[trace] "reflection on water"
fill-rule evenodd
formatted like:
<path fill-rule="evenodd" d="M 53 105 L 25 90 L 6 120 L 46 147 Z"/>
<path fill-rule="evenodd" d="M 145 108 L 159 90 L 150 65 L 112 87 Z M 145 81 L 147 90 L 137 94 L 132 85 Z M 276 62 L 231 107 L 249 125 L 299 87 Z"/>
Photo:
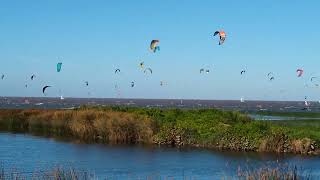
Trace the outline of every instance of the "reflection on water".
<path fill-rule="evenodd" d="M 163 177 L 173 176 L 176 179 L 182 179 L 183 176 L 193 177 L 197 179 L 221 179 L 222 176 L 235 175 L 239 165 L 243 167 L 254 168 L 260 167 L 268 163 L 272 163 L 277 161 L 296 165 L 315 174 L 320 172 L 320 158 L 315 156 L 300 156 L 286 155 L 278 156 L 274 154 L 242 153 L 218 152 L 209 150 L 164 148 L 155 147 L 99 145 L 77 144 L 64 142 L 60 142 L 50 139 L 35 137 L 27 135 L 16 134 L 0 133 L 0 161 L 5 169 L 15 168 L 24 172 L 33 172 L 36 170 L 45 170 L 56 166 L 73 167 L 82 170 L 86 170 L 94 173 L 96 177 L 104 178 L 107 177 L 116 177 L 119 179 L 128 179 L 128 177 L 145 177 L 151 175 L 159 175 Z"/>

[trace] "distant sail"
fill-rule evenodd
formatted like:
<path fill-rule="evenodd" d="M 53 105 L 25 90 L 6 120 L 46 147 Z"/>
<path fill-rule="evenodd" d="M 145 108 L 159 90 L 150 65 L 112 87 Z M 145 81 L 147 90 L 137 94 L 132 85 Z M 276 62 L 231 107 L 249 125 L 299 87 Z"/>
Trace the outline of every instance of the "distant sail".
<path fill-rule="evenodd" d="M 311 104 L 307 101 L 304 102 L 305 106 L 309 106 Z"/>

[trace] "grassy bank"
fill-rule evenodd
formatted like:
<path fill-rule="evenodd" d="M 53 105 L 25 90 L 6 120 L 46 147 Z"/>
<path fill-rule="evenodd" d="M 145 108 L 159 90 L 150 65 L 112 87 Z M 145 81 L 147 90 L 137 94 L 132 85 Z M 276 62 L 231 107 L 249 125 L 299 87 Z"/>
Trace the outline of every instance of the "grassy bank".
<path fill-rule="evenodd" d="M 279 121 L 275 122 L 254 121 L 245 115 L 237 112 L 229 112 L 212 109 L 200 110 L 188 110 L 170 109 L 166 110 L 156 109 L 132 108 L 119 107 L 95 108 L 84 108 L 74 110 L 0 110 L 0 130 L 14 132 L 25 132 L 45 136 L 68 137 L 88 142 L 109 143 L 133 143 L 157 144 L 177 146 L 189 146 L 202 147 L 240 151 L 285 152 L 308 154 L 317 154 L 319 149 L 318 145 L 320 141 L 320 125 L 316 126 L 317 122 L 315 121 L 311 124 L 298 125 L 299 123 L 289 125 L 291 122 Z"/>

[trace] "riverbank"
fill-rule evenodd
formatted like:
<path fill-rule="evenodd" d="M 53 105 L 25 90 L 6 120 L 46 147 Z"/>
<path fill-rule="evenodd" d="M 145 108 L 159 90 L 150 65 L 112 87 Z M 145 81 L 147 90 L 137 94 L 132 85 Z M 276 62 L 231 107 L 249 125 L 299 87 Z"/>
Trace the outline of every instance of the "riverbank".
<path fill-rule="evenodd" d="M 72 138 L 86 142 L 124 144 L 154 144 L 176 146 L 187 146 L 211 148 L 223 150 L 289 153 L 308 154 L 319 154 L 320 130 L 320 122 L 314 121 L 310 124 L 300 124 L 290 125 L 292 122 L 278 122 L 254 121 L 246 115 L 238 112 L 230 112 L 212 109 L 200 110 L 189 110 L 169 109 L 165 110 L 157 109 L 114 107 L 105 107 L 87 108 L 83 108 L 72 110 L 0 110 L 0 130 L 4 131 L 22 133 L 29 133 L 43 136 Z"/>

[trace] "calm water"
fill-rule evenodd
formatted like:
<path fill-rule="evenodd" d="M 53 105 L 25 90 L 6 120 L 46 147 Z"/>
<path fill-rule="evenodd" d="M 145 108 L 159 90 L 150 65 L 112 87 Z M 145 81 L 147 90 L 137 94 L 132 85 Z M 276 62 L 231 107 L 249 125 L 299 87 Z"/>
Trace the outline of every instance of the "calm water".
<path fill-rule="evenodd" d="M 281 121 L 282 120 L 320 120 L 320 116 L 319 118 L 305 117 L 291 117 L 279 116 L 275 116 L 261 115 L 253 114 L 249 114 L 249 118 L 250 117 L 256 120 L 273 120 L 271 121 L 277 120 Z"/>
<path fill-rule="evenodd" d="M 132 146 L 119 146 L 79 144 L 57 141 L 49 139 L 19 134 L 0 133 L 0 161 L 2 166 L 6 169 L 16 169 L 23 172 L 27 175 L 31 172 L 48 169 L 55 166 L 72 167 L 81 170 L 88 170 L 100 179 L 108 177 L 112 177 L 116 179 L 138 179 L 138 177 L 146 177 L 152 175 L 159 175 L 163 178 L 172 176 L 175 179 L 183 179 L 183 175 L 197 179 L 221 179 L 221 177 L 228 175 L 235 175 L 238 166 L 253 168 L 257 168 L 267 163 L 271 164 L 277 161 L 296 165 L 304 169 L 305 173 L 312 173 L 315 177 L 320 175 L 320 157 L 310 156 L 294 156 L 290 155 L 282 156 L 277 156 L 273 154 L 241 153 L 234 153 L 218 152 L 209 150 L 189 149 L 180 150 L 173 148 L 146 147 Z"/>

